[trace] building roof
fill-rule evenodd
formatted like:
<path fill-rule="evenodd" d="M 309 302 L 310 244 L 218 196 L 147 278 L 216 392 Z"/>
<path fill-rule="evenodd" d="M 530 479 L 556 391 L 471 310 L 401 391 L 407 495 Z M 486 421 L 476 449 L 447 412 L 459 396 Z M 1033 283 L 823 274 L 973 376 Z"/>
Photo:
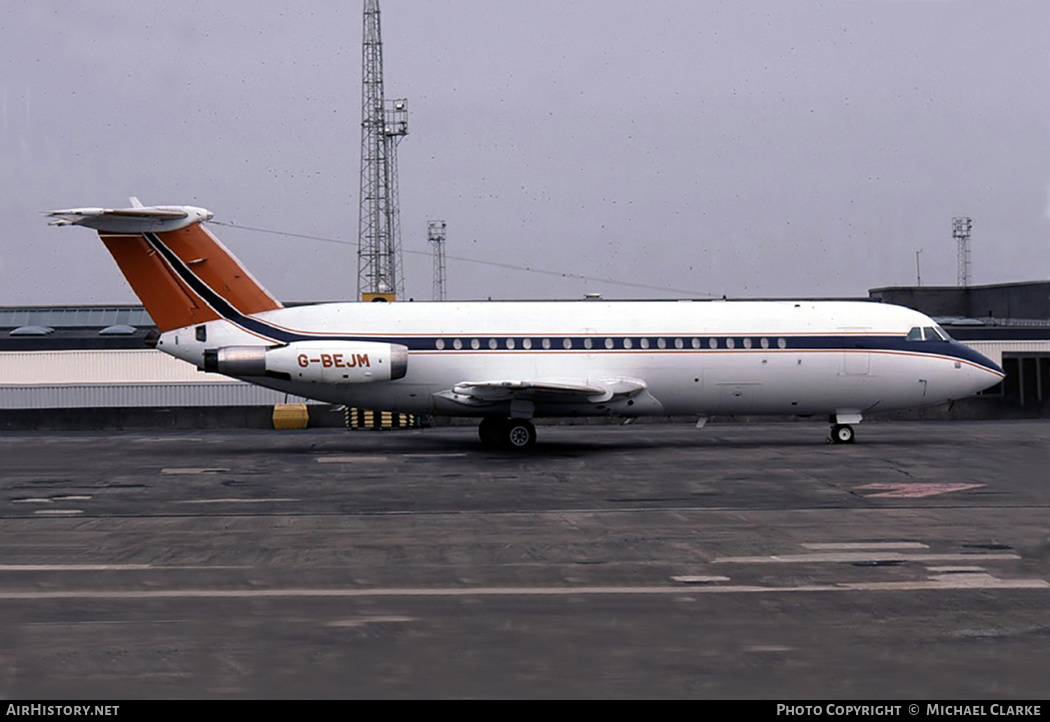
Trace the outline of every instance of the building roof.
<path fill-rule="evenodd" d="M 142 306 L 90 305 L 86 306 L 27 307 L 0 307 L 0 351 L 114 349 L 139 349 L 149 346 L 158 334 L 153 321 Z"/>

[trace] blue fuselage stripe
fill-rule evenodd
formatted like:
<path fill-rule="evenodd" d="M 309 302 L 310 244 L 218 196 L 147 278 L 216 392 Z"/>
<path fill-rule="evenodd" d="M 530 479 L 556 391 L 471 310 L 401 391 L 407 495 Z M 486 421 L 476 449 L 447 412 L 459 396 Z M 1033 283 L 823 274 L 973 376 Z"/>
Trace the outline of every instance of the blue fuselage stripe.
<path fill-rule="evenodd" d="M 146 240 L 164 259 L 175 273 L 222 318 L 252 333 L 281 344 L 309 341 L 386 343 L 406 346 L 410 351 L 454 354 L 475 351 L 507 354 L 549 351 L 595 354 L 610 353 L 639 353 L 694 352 L 779 353 L 792 351 L 897 352 L 956 358 L 1002 375 L 1002 369 L 978 352 L 956 341 L 909 341 L 903 336 L 810 335 L 796 336 L 749 334 L 683 334 L 671 336 L 642 336 L 593 334 L 549 337 L 530 335 L 473 336 L 452 334 L 396 337 L 366 335 L 308 334 L 280 328 L 258 318 L 242 313 L 202 280 L 155 233 L 145 233 Z"/>

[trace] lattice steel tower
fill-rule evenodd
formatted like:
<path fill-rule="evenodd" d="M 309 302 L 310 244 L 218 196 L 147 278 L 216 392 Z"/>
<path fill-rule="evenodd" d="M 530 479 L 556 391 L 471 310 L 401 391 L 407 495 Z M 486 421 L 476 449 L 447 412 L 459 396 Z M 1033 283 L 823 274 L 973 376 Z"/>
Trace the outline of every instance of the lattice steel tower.
<path fill-rule="evenodd" d="M 958 243 L 958 287 L 968 287 L 971 282 L 971 272 L 970 245 L 972 225 L 972 219 L 968 217 L 954 217 L 953 222 L 953 237 Z"/>
<path fill-rule="evenodd" d="M 434 301 L 447 301 L 445 253 L 446 229 L 446 222 L 442 220 L 427 221 L 427 237 L 433 251 L 433 293 L 432 297 Z"/>
<path fill-rule="evenodd" d="M 358 293 L 361 300 L 372 300 L 377 297 L 393 300 L 404 297 L 397 171 L 397 145 L 408 132 L 406 99 L 387 101 L 384 96 L 382 49 L 379 0 L 364 0 L 363 24 L 361 158 L 358 265 Z"/>

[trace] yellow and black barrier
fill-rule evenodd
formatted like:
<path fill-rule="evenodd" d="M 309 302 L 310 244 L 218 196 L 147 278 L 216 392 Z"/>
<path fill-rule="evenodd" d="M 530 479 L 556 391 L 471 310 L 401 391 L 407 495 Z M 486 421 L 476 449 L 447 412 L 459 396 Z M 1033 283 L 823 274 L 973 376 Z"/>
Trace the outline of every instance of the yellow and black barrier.
<path fill-rule="evenodd" d="M 345 413 L 346 427 L 352 429 L 398 429 L 421 428 L 421 417 L 409 414 L 399 414 L 387 411 L 380 411 L 351 407 L 347 407 Z"/>

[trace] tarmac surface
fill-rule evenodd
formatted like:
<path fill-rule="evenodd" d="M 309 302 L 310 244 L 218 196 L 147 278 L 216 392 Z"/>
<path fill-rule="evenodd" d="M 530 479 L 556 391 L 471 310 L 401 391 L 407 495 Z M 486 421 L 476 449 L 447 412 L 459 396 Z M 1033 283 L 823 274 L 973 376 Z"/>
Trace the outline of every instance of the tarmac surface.
<path fill-rule="evenodd" d="M 873 423 L 859 425 L 856 445 L 828 445 L 826 424 L 800 423 L 730 425 L 541 426 L 533 453 L 503 453 L 482 448 L 472 427 L 380 432 L 346 430 L 0 433 L 0 697 L 19 699 L 266 698 L 529 698 L 1046 699 L 1050 634 L 1050 421 Z"/>

